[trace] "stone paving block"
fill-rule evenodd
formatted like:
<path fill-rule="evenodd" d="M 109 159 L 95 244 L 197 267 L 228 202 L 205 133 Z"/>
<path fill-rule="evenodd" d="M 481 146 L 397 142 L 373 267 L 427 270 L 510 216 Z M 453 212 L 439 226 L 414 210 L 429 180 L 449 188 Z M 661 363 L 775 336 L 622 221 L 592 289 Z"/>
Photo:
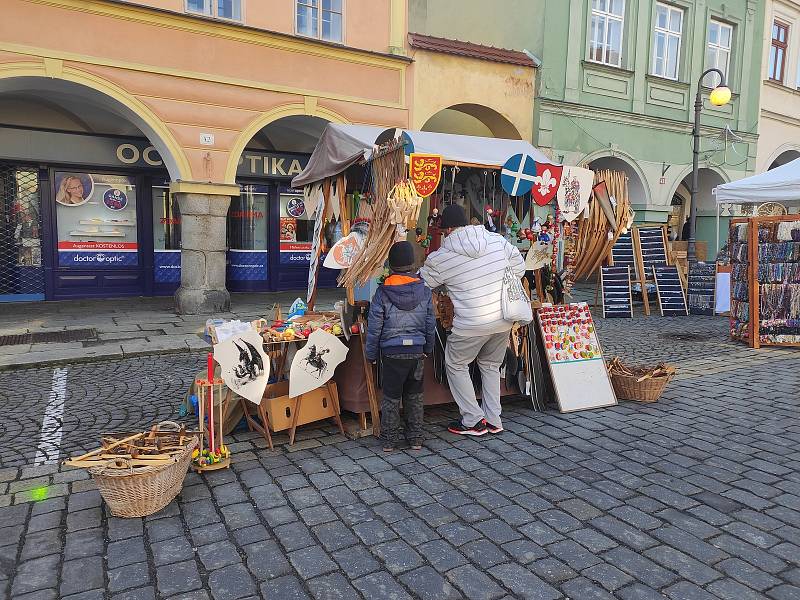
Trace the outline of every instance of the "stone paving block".
<path fill-rule="evenodd" d="M 381 560 L 387 570 L 394 575 L 419 567 L 423 565 L 423 558 L 403 540 L 395 540 L 376 545 L 371 549 L 372 553 Z"/>
<path fill-rule="evenodd" d="M 135 537 L 120 541 L 109 543 L 106 554 L 108 567 L 111 569 L 117 569 L 124 566 L 136 563 L 148 561 L 143 537 Z"/>
<path fill-rule="evenodd" d="M 586 569 L 581 572 L 584 577 L 600 585 L 608 591 L 613 593 L 620 588 L 634 581 L 634 579 L 619 569 L 609 564 L 604 563 L 600 563 Z"/>
<path fill-rule="evenodd" d="M 656 589 L 660 589 L 675 581 L 677 576 L 638 553 L 620 546 L 606 552 L 602 557 L 610 564 L 627 573 L 647 586 Z"/>
<path fill-rule="evenodd" d="M 708 587 L 708 591 L 723 600 L 763 600 L 762 594 L 736 581 L 726 578 L 711 583 Z"/>
<path fill-rule="evenodd" d="M 316 543 L 308 528 L 298 523 L 290 523 L 292 524 L 283 525 L 273 528 L 274 534 L 287 552 L 315 545 Z"/>
<path fill-rule="evenodd" d="M 173 538 L 157 543 L 151 544 L 150 548 L 153 555 L 153 561 L 156 566 L 159 566 L 181 561 L 190 560 L 194 558 L 194 551 L 192 546 L 184 535 L 180 537 Z"/>
<path fill-rule="evenodd" d="M 671 586 L 664 591 L 667 596 L 673 600 L 715 600 L 714 596 L 697 586 L 688 582 L 682 581 Z"/>
<path fill-rule="evenodd" d="M 102 559 L 99 557 L 89 557 L 64 562 L 61 569 L 61 581 L 59 591 L 62 596 L 66 596 L 72 594 L 105 587 L 105 580 Z"/>
<path fill-rule="evenodd" d="M 653 536 L 665 544 L 674 547 L 706 564 L 713 564 L 718 561 L 727 556 L 716 544 L 712 545 L 680 529 L 673 527 L 664 527 L 651 532 Z"/>
<path fill-rule="evenodd" d="M 589 600 L 613 600 L 614 596 L 610 594 L 604 589 L 596 585 L 584 577 L 579 577 L 566 582 L 563 586 L 564 591 L 568 594 L 568 597 L 579 598 Z"/>
<path fill-rule="evenodd" d="M 199 575 L 195 561 L 186 561 L 163 566 L 157 569 L 156 576 L 157 587 L 161 595 L 166 596 L 171 596 L 177 594 L 182 594 L 202 588 L 202 582 Z"/>
<path fill-rule="evenodd" d="M 241 562 L 241 558 L 237 551 L 235 546 L 228 540 L 216 542 L 197 548 L 197 554 L 204 568 L 208 571 L 213 571 L 232 564 L 237 564 Z"/>
<path fill-rule="evenodd" d="M 12 595 L 15 596 L 50 588 L 55 588 L 58 582 L 59 562 L 59 555 L 51 555 L 23 562 L 18 566 L 11 590 Z"/>
<path fill-rule="evenodd" d="M 720 562 L 716 567 L 730 577 L 754 589 L 762 592 L 781 583 L 781 581 L 775 577 L 738 558 L 730 558 Z"/>
<path fill-rule="evenodd" d="M 441 574 L 429 566 L 424 566 L 400 576 L 399 580 L 412 591 L 414 597 L 423 600 L 461 600 L 463 597 L 454 586 L 447 581 Z"/>
<path fill-rule="evenodd" d="M 516 564 L 510 563 L 495 566 L 490 572 L 497 579 L 509 590 L 510 590 L 515 598 L 522 598 L 532 600 L 554 600 L 561 597 L 561 593 L 540 579 L 528 570 Z"/>
<path fill-rule="evenodd" d="M 354 587 L 359 590 L 365 598 L 390 598 L 393 600 L 411 600 L 411 597 L 393 577 L 387 572 L 381 571 L 363 577 L 353 582 Z"/>
<path fill-rule="evenodd" d="M 251 576 L 242 564 L 234 564 L 215 570 L 208 575 L 208 584 L 211 590 L 211 594 L 215 600 L 235 600 L 256 594 L 256 586 Z"/>
<path fill-rule="evenodd" d="M 304 590 L 301 582 L 294 576 L 287 575 L 261 584 L 260 589 L 262 597 L 268 599 L 272 598 L 284 600 L 310 600 L 310 596 Z"/>
<path fill-rule="evenodd" d="M 617 591 L 616 596 L 622 600 L 664 600 L 665 596 L 659 592 L 647 586 L 637 583 L 635 583 L 625 588 Z"/>
<path fill-rule="evenodd" d="M 107 572 L 108 581 L 107 588 L 111 593 L 115 593 L 143 586 L 150 583 L 151 579 L 147 563 L 135 563 L 116 569 L 109 569 Z"/>
<path fill-rule="evenodd" d="M 452 569 L 446 573 L 447 579 L 456 587 L 461 590 L 465 596 L 471 600 L 497 600 L 505 595 L 505 591 L 501 588 L 484 573 L 480 571 L 470 564 Z"/>
<path fill-rule="evenodd" d="M 796 600 L 800 599 L 800 587 L 786 584 L 777 587 L 767 592 L 767 595 L 775 600 Z"/>
<path fill-rule="evenodd" d="M 644 555 L 665 567 L 677 572 L 680 575 L 687 580 L 698 585 L 703 586 L 714 580 L 723 577 L 720 573 L 697 560 L 673 548 L 661 545 L 645 551 Z"/>
<path fill-rule="evenodd" d="M 417 545 L 435 539 L 439 537 L 437 533 L 425 524 L 422 520 L 415 517 L 411 517 L 394 523 L 390 526 L 404 540 L 413 545 Z"/>
<path fill-rule="evenodd" d="M 97 589 L 62 597 L 62 600 L 105 600 L 105 595 L 103 589 Z"/>
<path fill-rule="evenodd" d="M 61 552 L 63 545 L 60 531 L 42 531 L 41 532 L 29 533 L 25 538 L 20 556 L 20 560 L 27 560 Z"/>
<path fill-rule="evenodd" d="M 313 597 L 317 600 L 345 600 L 358 597 L 358 592 L 352 587 L 347 579 L 341 573 L 333 573 L 335 574 L 321 576 L 306 582 L 309 588 Z"/>
<path fill-rule="evenodd" d="M 262 581 L 290 574 L 292 570 L 285 554 L 274 540 L 268 540 L 246 546 L 242 549 L 245 553 L 245 563 L 249 571 L 260 581 Z"/>
<path fill-rule="evenodd" d="M 337 570 L 337 566 L 324 550 L 321 546 L 313 546 L 292 552 L 287 555 L 290 562 L 302 579 L 309 579 L 321 575 L 332 572 Z"/>
<path fill-rule="evenodd" d="M 608 515 L 594 519 L 590 522 L 592 526 L 601 531 L 608 536 L 636 550 L 640 551 L 648 548 L 657 545 L 657 541 L 650 536 L 612 516 Z"/>
<path fill-rule="evenodd" d="M 778 573 L 787 567 L 787 564 L 781 559 L 763 550 L 730 535 L 725 534 L 711 540 L 714 546 L 731 555 L 736 556 L 765 571 L 773 574 Z"/>
<path fill-rule="evenodd" d="M 332 553 L 332 556 L 350 581 L 368 574 L 379 570 L 382 566 L 367 549 L 362 546 L 353 546 Z"/>
<path fill-rule="evenodd" d="M 368 546 L 370 546 L 397 538 L 395 532 L 381 522 L 376 520 L 364 521 L 353 526 L 353 532 Z"/>

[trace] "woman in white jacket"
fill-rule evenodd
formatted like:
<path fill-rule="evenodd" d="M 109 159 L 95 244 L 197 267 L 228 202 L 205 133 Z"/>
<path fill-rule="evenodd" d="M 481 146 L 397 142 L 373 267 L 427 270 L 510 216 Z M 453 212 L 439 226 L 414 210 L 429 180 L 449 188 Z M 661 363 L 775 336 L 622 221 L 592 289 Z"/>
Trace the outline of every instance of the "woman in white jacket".
<path fill-rule="evenodd" d="M 450 205 L 442 212 L 441 229 L 445 236 L 440 249 L 430 254 L 420 272 L 425 283 L 432 289 L 444 286 L 453 303 L 454 311 L 453 330 L 447 341 L 445 359 L 449 386 L 461 413 L 461 420 L 451 423 L 448 430 L 455 434 L 476 436 L 502 432 L 500 393 L 500 369 L 508 343 L 508 333 L 513 324 L 503 318 L 501 300 L 502 282 L 506 267 L 510 266 L 516 276 L 521 278 L 525 271 L 524 261 L 517 248 L 499 234 L 489 232 L 481 225 L 469 225 L 464 211 L 460 206 Z M 482 408 L 478 405 L 468 368 L 476 358 L 482 381 Z"/>

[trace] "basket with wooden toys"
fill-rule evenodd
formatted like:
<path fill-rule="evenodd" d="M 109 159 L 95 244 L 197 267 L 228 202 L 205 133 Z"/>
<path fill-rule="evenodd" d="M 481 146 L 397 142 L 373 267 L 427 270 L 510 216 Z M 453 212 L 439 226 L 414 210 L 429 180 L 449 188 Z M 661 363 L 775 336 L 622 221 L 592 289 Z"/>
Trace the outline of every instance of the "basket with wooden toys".
<path fill-rule="evenodd" d="M 65 460 L 63 464 L 70 467 L 86 468 L 92 476 L 112 515 L 129 518 L 146 516 L 159 511 L 173 500 L 181 490 L 193 454 L 198 444 L 198 434 L 170 421 L 165 421 L 154 426 L 151 430 L 134 434 L 102 434 L 100 447 L 83 455 Z"/>
<path fill-rule="evenodd" d="M 615 357 L 608 363 L 608 370 L 615 393 L 618 399 L 630 400 L 648 403 L 655 402 L 659 399 L 667 385 L 677 372 L 675 367 L 662 363 L 652 367 L 633 366 L 625 365 L 619 357 Z"/>

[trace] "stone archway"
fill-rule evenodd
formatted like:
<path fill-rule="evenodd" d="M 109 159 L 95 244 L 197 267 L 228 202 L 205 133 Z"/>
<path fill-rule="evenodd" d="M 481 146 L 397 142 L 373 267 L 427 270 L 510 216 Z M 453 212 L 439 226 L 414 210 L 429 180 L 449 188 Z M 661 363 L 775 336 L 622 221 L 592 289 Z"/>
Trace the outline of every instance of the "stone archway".
<path fill-rule="evenodd" d="M 778 167 L 800 158 L 800 150 L 794 149 L 788 149 L 790 150 L 785 150 L 773 159 L 767 169 L 767 170 L 771 170 Z"/>
<path fill-rule="evenodd" d="M 469 103 L 467 104 L 456 104 L 440 110 L 427 119 L 421 129 L 424 131 L 510 139 L 522 139 L 520 132 L 509 119 L 490 107 Z"/>
<path fill-rule="evenodd" d="M 166 125 L 142 102 L 115 84 L 72 68 L 64 68 L 59 72 L 47 71 L 44 65 L 38 63 L 0 65 L 0 95 L 32 95 L 43 98 L 52 108 L 57 110 L 60 98 L 71 98 L 81 101 L 90 110 L 94 107 L 107 111 L 129 122 L 145 136 L 161 155 L 164 165 L 173 181 L 185 180 L 192 181 L 193 175 L 188 159 L 183 149 Z"/>
<path fill-rule="evenodd" d="M 650 191 L 647 185 L 645 176 L 642 171 L 633 159 L 617 155 L 601 155 L 599 156 L 590 156 L 582 162 L 587 163 L 589 168 L 593 170 L 601 170 L 606 169 L 614 171 L 624 172 L 628 178 L 628 195 L 632 206 L 649 206 L 650 202 Z"/>

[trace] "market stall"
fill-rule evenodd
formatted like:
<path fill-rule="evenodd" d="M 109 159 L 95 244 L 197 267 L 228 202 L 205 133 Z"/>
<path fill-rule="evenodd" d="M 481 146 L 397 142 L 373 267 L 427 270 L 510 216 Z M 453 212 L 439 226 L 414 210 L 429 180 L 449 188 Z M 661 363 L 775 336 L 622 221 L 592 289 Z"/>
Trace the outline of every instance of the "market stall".
<path fill-rule="evenodd" d="M 534 306 L 564 299 L 562 282 L 572 283 L 575 272 L 593 272 L 606 257 L 617 235 L 629 226 L 632 215 L 625 191 L 611 174 L 601 174 L 599 182 L 589 169 L 556 165 L 526 141 L 484 138 L 353 125 L 328 125 L 304 171 L 292 181 L 293 188 L 302 188 L 313 206 L 340 201 L 341 229 L 345 237 L 331 249 L 334 255 L 339 244 L 349 244 L 350 255 L 341 261 L 340 284 L 348 290 L 348 300 L 358 305 L 356 298 L 369 299 L 379 280 L 388 249 L 395 240 L 406 239 L 420 242 L 426 253 L 437 246 L 438 210 L 450 204 L 462 205 L 471 223 L 503 235 L 525 254 Z M 552 383 L 542 384 L 547 372 L 542 359 L 546 346 L 563 345 L 537 336 L 535 328 L 524 326 L 514 328 L 509 338 L 509 353 L 504 369 L 503 394 L 530 396 L 536 407 L 543 408 L 546 400 L 554 397 Z M 336 376 L 346 382 L 346 392 L 341 394 L 341 408 L 361 415 L 376 402 L 370 397 L 380 384 L 360 356 L 364 349 L 356 345 Z M 446 383 L 443 357 L 448 329 L 440 324 L 447 317 L 439 311 L 436 351 L 426 362 L 425 404 L 434 404 L 453 401 Z M 563 363 L 600 359 L 599 350 L 589 351 L 590 342 L 572 339 L 564 349 Z M 343 180 L 345 190 L 334 198 L 325 191 Z M 309 275 L 308 302 L 313 306 L 315 273 Z M 594 188 L 596 201 L 589 203 Z M 616 198 L 605 191 L 610 187 Z"/>
<path fill-rule="evenodd" d="M 777 232 L 767 232 L 768 224 L 771 220 L 789 222 L 799 217 L 800 207 L 800 158 L 766 172 L 718 186 L 714 191 L 716 199 L 716 248 L 720 247 L 721 221 L 724 217 L 730 223 L 727 244 L 723 246 L 717 261 L 716 286 L 716 313 L 730 312 L 732 323 L 732 335 L 757 347 L 759 335 L 750 328 L 750 306 L 759 302 L 752 302 L 752 298 L 759 298 L 754 287 L 744 294 L 742 286 L 748 283 L 747 274 L 749 270 L 758 269 L 758 258 L 740 254 L 747 241 L 747 219 L 757 217 L 763 219 L 753 224 L 756 229 L 764 230 L 758 233 L 759 244 L 780 243 L 787 244 L 792 243 L 791 239 L 777 239 Z M 784 277 L 791 277 L 791 267 L 779 276 L 775 273 L 766 280 L 769 263 L 784 263 L 765 256 L 760 259 L 761 273 L 756 276 L 759 284 L 772 284 L 793 285 Z M 746 319 L 740 319 L 745 313 L 749 314 Z M 762 254 L 768 250 L 764 245 Z"/>

